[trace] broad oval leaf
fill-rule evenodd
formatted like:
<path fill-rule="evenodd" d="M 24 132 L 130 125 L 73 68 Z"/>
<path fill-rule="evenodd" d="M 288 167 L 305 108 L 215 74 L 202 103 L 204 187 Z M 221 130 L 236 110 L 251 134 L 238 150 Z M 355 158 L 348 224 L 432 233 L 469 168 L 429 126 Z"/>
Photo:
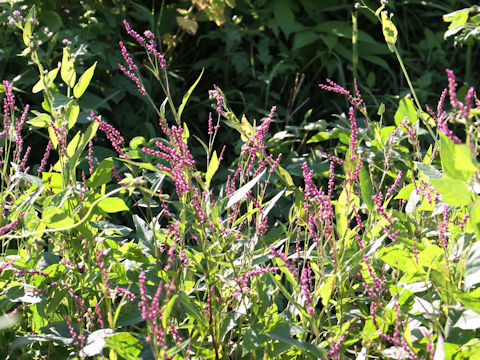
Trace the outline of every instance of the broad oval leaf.
<path fill-rule="evenodd" d="M 42 221 L 50 228 L 54 229 L 66 227 L 70 226 L 74 224 L 74 220 L 67 214 L 65 210 L 53 206 L 51 207 L 47 207 L 43 212 L 42 217 Z"/>
<path fill-rule="evenodd" d="M 110 182 L 112 177 L 112 170 L 114 163 L 113 158 L 107 158 L 102 161 L 90 178 L 86 183 L 87 186 L 91 188 L 95 188 Z"/>
<path fill-rule="evenodd" d="M 408 117 L 409 121 L 414 125 L 418 121 L 418 117 L 417 112 L 413 103 L 411 99 L 404 97 L 404 98 L 400 100 L 398 109 L 397 110 L 394 117 L 395 123 L 397 127 L 401 124 L 405 117 Z"/>
<path fill-rule="evenodd" d="M 469 190 L 465 182 L 463 181 L 453 179 L 447 176 L 445 176 L 440 179 L 431 179 L 429 181 L 442 196 L 444 202 L 452 206 L 466 206 L 471 204 L 474 200 L 475 194 Z"/>
<path fill-rule="evenodd" d="M 111 198 L 106 198 L 100 201 L 97 206 L 102 210 L 108 213 L 114 213 L 124 211 L 128 211 L 129 209 L 127 205 L 125 204 L 124 200 L 120 198 L 113 197 Z"/>
<path fill-rule="evenodd" d="M 125 359 L 137 359 L 142 351 L 143 347 L 142 343 L 131 334 L 127 332 L 121 332 L 109 337 L 105 338 L 106 344 L 107 347 L 113 350 L 120 356 Z"/>
<path fill-rule="evenodd" d="M 26 121 L 30 125 L 42 128 L 45 128 L 49 126 L 52 119 L 50 115 L 45 113 L 42 113 L 30 120 Z"/>

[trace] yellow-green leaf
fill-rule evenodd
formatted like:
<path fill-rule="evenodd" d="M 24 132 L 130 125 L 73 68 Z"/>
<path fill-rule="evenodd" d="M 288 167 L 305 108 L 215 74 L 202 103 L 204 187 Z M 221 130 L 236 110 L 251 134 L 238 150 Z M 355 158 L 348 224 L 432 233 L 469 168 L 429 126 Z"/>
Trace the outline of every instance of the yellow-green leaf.
<path fill-rule="evenodd" d="M 47 75 L 43 76 L 44 75 L 41 76 L 39 81 L 36 83 L 32 89 L 32 93 L 37 93 L 41 91 L 46 87 L 50 87 L 53 82 L 55 79 L 59 71 L 59 68 L 58 68 L 51 70 Z"/>
<path fill-rule="evenodd" d="M 61 69 L 61 77 L 64 82 L 68 87 L 72 88 L 75 86 L 76 74 L 74 68 L 74 59 L 70 57 L 69 50 L 65 47 L 63 50 L 63 55 Z"/>
<path fill-rule="evenodd" d="M 42 113 L 32 119 L 27 121 L 27 123 L 33 126 L 44 128 L 49 126 L 51 120 L 51 116 L 48 114 Z"/>
<path fill-rule="evenodd" d="M 114 213 L 124 211 L 128 211 L 129 209 L 127 205 L 125 203 L 123 199 L 114 197 L 112 198 L 106 198 L 102 200 L 98 203 L 98 207 L 102 210 L 108 213 Z"/>
<path fill-rule="evenodd" d="M 219 162 L 218 157 L 216 151 L 214 151 L 207 170 L 205 178 L 206 182 L 206 186 L 209 187 L 212 178 L 218 169 L 219 167 Z"/>
<path fill-rule="evenodd" d="M 78 104 L 74 101 L 72 101 L 69 105 L 67 112 L 68 125 L 68 129 L 70 129 L 74 126 L 77 121 L 80 110 L 80 108 Z"/>
<path fill-rule="evenodd" d="M 93 65 L 82 74 L 79 79 L 73 90 L 73 94 L 77 99 L 81 97 L 88 87 L 91 80 L 93 76 L 97 61 L 93 64 Z"/>
<path fill-rule="evenodd" d="M 42 216 L 42 220 L 48 227 L 53 229 L 66 227 L 70 226 L 74 224 L 74 220 L 70 217 L 68 215 L 63 209 L 59 209 L 53 206 L 51 207 L 47 207 L 43 212 Z"/>
<path fill-rule="evenodd" d="M 382 30 L 387 44 L 390 51 L 394 53 L 394 47 L 397 40 L 398 32 L 396 27 L 392 21 L 390 19 L 387 13 L 385 12 L 381 12 L 382 26 Z"/>
<path fill-rule="evenodd" d="M 33 24 L 28 21 L 31 18 L 35 18 L 35 6 L 32 6 L 26 18 L 26 20 L 25 24 L 23 28 L 23 39 L 24 43 L 28 48 L 30 41 L 33 30 Z"/>
<path fill-rule="evenodd" d="M 411 99 L 405 97 L 400 100 L 398 109 L 397 110 L 394 117 L 395 123 L 397 127 L 401 124 L 405 117 L 408 117 L 409 121 L 414 125 L 418 121 L 418 117 L 417 112 L 413 103 Z"/>

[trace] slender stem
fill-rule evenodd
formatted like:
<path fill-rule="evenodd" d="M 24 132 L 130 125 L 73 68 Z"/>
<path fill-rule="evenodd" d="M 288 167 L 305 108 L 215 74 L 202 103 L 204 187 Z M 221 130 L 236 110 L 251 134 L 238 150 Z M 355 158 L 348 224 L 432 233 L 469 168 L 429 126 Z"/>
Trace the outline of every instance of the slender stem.
<path fill-rule="evenodd" d="M 354 79 L 357 79 L 358 63 L 359 56 L 358 55 L 358 28 L 357 15 L 357 11 L 352 12 L 352 39 L 353 57 L 352 61 L 353 63 L 353 75 Z"/>

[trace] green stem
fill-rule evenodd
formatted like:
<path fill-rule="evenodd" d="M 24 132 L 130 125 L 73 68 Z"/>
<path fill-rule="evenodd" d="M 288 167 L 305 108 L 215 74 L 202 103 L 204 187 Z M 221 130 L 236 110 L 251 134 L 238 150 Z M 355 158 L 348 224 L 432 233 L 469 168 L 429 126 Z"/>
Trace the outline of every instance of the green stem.
<path fill-rule="evenodd" d="M 354 79 L 357 79 L 358 58 L 358 42 L 357 44 L 358 36 L 358 28 L 357 15 L 357 11 L 356 11 L 352 13 L 352 40 L 353 56 L 352 60 L 353 64 L 353 75 Z"/>
<path fill-rule="evenodd" d="M 394 44 L 394 51 L 403 73 L 405 77 L 413 97 L 414 97 L 415 102 L 418 111 L 422 111 L 422 107 L 419 101 L 415 91 L 412 83 L 410 79 L 401 57 L 398 51 L 396 46 Z M 437 142 L 437 138 L 430 125 L 420 116 L 421 119 L 424 124 L 435 142 L 436 144 Z"/>

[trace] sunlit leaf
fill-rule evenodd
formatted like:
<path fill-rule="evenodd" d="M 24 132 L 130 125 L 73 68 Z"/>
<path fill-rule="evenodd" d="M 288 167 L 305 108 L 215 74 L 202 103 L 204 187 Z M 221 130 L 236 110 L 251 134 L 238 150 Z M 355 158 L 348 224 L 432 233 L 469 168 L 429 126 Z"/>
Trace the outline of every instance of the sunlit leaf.
<path fill-rule="evenodd" d="M 93 76 L 97 62 L 97 61 L 81 75 L 78 81 L 73 90 L 73 94 L 77 99 L 81 97 L 88 87 Z"/>
<path fill-rule="evenodd" d="M 245 197 L 245 196 L 257 183 L 267 170 L 265 168 L 261 173 L 251 180 L 246 184 L 234 192 L 230 197 L 226 206 L 228 208 L 229 208 Z"/>
<path fill-rule="evenodd" d="M 383 11 L 381 12 L 382 26 L 382 31 L 389 49 L 392 52 L 394 52 L 395 44 L 397 40 L 398 32 L 396 27 L 392 21 L 390 19 L 387 13 Z"/>
<path fill-rule="evenodd" d="M 205 183 L 208 188 L 209 186 L 212 178 L 218 169 L 219 167 L 219 162 L 218 157 L 216 151 L 214 151 L 210 160 L 210 161 L 205 177 Z"/>

